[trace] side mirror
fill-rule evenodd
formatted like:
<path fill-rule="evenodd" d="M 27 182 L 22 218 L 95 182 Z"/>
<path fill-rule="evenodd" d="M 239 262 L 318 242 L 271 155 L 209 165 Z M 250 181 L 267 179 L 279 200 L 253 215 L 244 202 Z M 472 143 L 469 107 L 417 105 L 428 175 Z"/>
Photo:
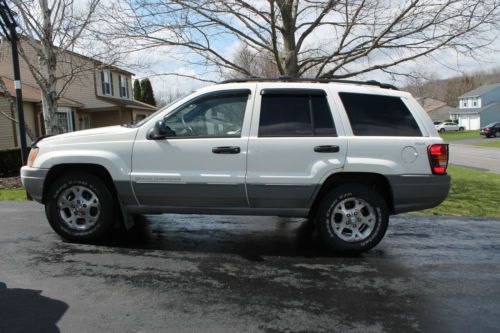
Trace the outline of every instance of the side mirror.
<path fill-rule="evenodd" d="M 164 121 L 164 120 L 160 120 L 156 122 L 154 127 L 149 130 L 147 135 L 147 139 L 152 140 L 157 140 L 164 139 L 170 137 L 175 137 L 176 135 L 175 131 L 173 131 L 169 126 L 168 127 Z"/>

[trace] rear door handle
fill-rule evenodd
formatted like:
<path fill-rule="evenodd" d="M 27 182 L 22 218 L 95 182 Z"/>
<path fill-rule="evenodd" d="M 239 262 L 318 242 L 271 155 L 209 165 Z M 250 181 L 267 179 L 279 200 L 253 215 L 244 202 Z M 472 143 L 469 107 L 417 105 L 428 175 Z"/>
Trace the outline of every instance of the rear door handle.
<path fill-rule="evenodd" d="M 340 150 L 339 146 L 335 145 L 320 145 L 314 147 L 314 151 L 320 153 L 328 153 L 332 152 L 335 153 L 340 151 Z"/>
<path fill-rule="evenodd" d="M 216 147 L 212 148 L 212 152 L 216 154 L 239 154 L 241 150 L 240 147 L 234 146 L 223 146 L 221 147 Z"/>

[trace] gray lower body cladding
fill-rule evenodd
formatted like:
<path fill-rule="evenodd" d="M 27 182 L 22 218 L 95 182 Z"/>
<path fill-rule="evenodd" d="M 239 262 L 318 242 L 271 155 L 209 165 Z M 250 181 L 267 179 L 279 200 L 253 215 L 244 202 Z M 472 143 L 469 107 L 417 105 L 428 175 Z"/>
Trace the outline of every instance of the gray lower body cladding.
<path fill-rule="evenodd" d="M 21 168 L 21 179 L 22 183 L 26 190 L 35 201 L 42 203 L 43 195 L 43 189 L 45 181 L 46 176 L 49 170 L 47 169 L 31 169 Z"/>
<path fill-rule="evenodd" d="M 451 177 L 448 175 L 388 175 L 387 178 L 391 186 L 393 196 L 394 210 L 395 214 L 431 208 L 437 206 L 446 199 L 451 185 Z"/>

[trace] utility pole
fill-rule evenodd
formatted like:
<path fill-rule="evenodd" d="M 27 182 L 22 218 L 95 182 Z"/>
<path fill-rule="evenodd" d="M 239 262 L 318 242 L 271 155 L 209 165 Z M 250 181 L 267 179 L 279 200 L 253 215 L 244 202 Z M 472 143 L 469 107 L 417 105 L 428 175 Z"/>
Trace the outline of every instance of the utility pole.
<path fill-rule="evenodd" d="M 19 124 L 20 144 L 21 148 L 22 164 L 25 165 L 27 161 L 27 146 L 25 128 L 25 124 L 22 95 L 19 63 L 18 48 L 17 43 L 19 39 L 16 29 L 17 25 L 13 13 L 8 6 L 5 0 L 0 0 L 0 25 L 6 38 L 10 41 L 11 45 L 15 88 L 16 92 L 16 108 Z"/>

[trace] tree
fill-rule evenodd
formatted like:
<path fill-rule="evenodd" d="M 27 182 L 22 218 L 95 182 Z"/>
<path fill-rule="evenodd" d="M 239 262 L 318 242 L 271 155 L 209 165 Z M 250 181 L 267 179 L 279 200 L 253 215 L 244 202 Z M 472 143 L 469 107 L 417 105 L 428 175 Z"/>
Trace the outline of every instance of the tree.
<path fill-rule="evenodd" d="M 241 45 L 254 54 L 265 54 L 276 67 L 279 74 L 295 77 L 307 75 L 324 78 L 347 78 L 375 71 L 381 71 L 396 74 L 404 73 L 400 65 L 410 62 L 422 57 L 431 57 L 439 50 L 449 50 L 470 56 L 486 50 L 486 46 L 496 37 L 492 32 L 498 29 L 499 0 L 446 0 L 434 1 L 412 0 L 407 1 L 363 0 L 267 0 L 259 1 L 237 0 L 123 0 L 114 15 L 121 27 L 116 29 L 115 40 L 135 40 L 136 49 L 167 47 L 173 56 L 181 54 L 178 60 L 198 69 L 203 69 L 203 74 L 233 72 L 246 76 L 253 76 L 259 73 L 255 66 L 247 66 L 227 52 L 230 45 Z M 169 72 L 164 74 L 186 76 L 175 72 Z"/>
<path fill-rule="evenodd" d="M 134 79 L 133 90 L 133 96 L 135 100 L 139 100 L 140 102 L 142 99 L 142 95 L 140 82 L 137 78 L 135 81 Z"/>
<path fill-rule="evenodd" d="M 154 96 L 153 89 L 150 81 L 147 77 L 146 79 L 141 80 L 140 87 L 141 85 L 141 101 L 151 105 L 156 106 L 156 102 Z"/>
<path fill-rule="evenodd" d="M 19 51 L 20 56 L 27 64 L 30 71 L 42 93 L 42 105 L 45 130 L 47 134 L 54 134 L 59 132 L 58 126 L 54 116 L 57 110 L 58 99 L 63 95 L 68 85 L 78 78 L 79 74 L 95 69 L 89 66 L 89 61 L 73 56 L 71 52 L 85 36 L 87 29 L 91 23 L 100 0 L 87 0 L 84 5 L 73 0 L 55 0 L 51 1 L 45 0 L 12 0 L 13 10 L 18 13 L 20 31 L 23 36 Z"/>

